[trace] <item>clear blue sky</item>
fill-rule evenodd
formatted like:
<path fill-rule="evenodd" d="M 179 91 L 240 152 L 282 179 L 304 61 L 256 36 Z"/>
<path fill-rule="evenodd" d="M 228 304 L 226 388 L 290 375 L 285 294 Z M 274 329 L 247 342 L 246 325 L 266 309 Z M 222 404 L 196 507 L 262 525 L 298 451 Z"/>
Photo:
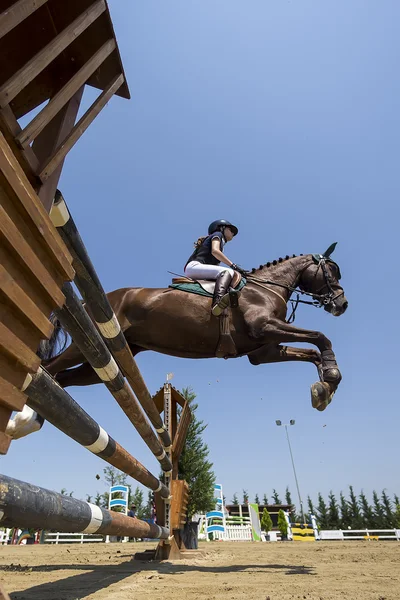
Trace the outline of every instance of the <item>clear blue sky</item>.
<path fill-rule="evenodd" d="M 180 272 L 194 241 L 214 218 L 227 218 L 240 226 L 240 234 L 227 248 L 228 255 L 246 268 L 292 253 L 322 252 L 334 241 L 339 241 L 335 256 L 342 269 L 343 283 L 350 305 L 346 314 L 338 319 L 306 306 L 298 310 L 297 325 L 322 330 L 332 341 L 344 379 L 333 402 L 323 414 L 311 409 L 309 387 L 317 378 L 314 366 L 303 363 L 252 367 L 246 359 L 190 361 L 148 353 L 137 360 L 152 393 L 163 384 L 166 373 L 173 371 L 175 387 L 192 386 L 199 398 L 198 416 L 209 424 L 205 436 L 217 477 L 228 499 L 242 490 L 270 496 L 274 487 L 283 495 L 286 485 L 295 491 L 285 433 L 274 421 L 296 419 L 291 438 L 303 496 L 346 490 L 349 483 L 370 495 L 374 488 L 400 494 L 399 458 L 398 323 L 399 276 L 398 271 L 399 123 L 400 87 L 398 74 L 400 5 L 397 1 L 341 0 L 310 1 L 228 0 L 119 2 L 112 0 L 109 4 L 133 100 L 112 99 L 68 157 L 60 184 L 106 290 L 129 286 L 167 286 L 170 270 Z M 53 489 L 68 488 L 78 497 L 105 489 L 95 478 L 105 464 L 47 424 L 40 433 L 12 445 L 9 455 L 2 459 L 4 473 Z M 157 473 L 158 465 L 106 390 L 101 386 L 71 390 L 74 398 L 138 459 Z M 85 107 L 91 103 L 98 92 L 86 90 Z"/>

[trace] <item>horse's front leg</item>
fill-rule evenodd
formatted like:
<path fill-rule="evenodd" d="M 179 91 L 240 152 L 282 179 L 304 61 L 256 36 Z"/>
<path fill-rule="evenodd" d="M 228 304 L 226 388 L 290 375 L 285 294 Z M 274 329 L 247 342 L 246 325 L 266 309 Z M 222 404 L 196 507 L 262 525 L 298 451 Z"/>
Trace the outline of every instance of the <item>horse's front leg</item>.
<path fill-rule="evenodd" d="M 253 323 L 250 327 L 250 334 L 252 338 L 264 341 L 266 344 L 271 346 L 273 341 L 277 344 L 291 342 L 310 343 L 316 345 L 320 351 L 321 362 L 318 367 L 320 382 L 311 385 L 312 403 L 313 407 L 323 411 L 331 401 L 336 390 L 341 380 L 341 374 L 336 361 L 331 342 L 325 335 L 317 331 L 301 329 L 282 321 L 275 319 L 270 319 L 262 323 Z"/>

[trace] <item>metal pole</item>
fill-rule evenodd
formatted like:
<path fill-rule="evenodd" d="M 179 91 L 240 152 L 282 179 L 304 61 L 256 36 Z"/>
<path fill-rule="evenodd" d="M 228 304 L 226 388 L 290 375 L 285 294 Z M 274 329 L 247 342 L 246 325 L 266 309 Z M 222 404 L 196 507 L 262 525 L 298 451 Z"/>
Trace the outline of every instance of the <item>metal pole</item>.
<path fill-rule="evenodd" d="M 293 468 L 296 485 L 299 499 L 301 515 L 302 520 L 305 526 L 306 523 L 305 516 L 303 508 L 303 504 L 301 496 L 297 477 L 294 460 L 289 437 L 287 425 L 285 423 L 284 427 L 285 426 L 286 435 L 290 452 L 291 459 Z"/>

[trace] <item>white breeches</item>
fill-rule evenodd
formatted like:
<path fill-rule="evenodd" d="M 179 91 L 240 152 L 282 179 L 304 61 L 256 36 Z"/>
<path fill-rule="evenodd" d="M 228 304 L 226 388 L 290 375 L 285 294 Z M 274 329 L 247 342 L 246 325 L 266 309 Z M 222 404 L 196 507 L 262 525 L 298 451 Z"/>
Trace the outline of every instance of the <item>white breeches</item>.
<path fill-rule="evenodd" d="M 204 264 L 197 261 L 192 261 L 188 263 L 185 269 L 185 275 L 193 279 L 197 280 L 201 279 L 208 280 L 216 280 L 219 274 L 224 271 L 228 271 L 233 278 L 234 274 L 234 270 L 230 268 L 225 266 Z"/>

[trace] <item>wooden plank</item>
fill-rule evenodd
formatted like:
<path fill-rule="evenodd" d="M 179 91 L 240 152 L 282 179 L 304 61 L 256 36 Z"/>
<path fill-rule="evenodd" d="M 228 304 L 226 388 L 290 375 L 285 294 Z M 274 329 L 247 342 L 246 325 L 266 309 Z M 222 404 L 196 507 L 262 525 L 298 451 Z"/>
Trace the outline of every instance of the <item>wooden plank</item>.
<path fill-rule="evenodd" d="M 174 462 L 179 459 L 185 443 L 189 426 L 192 418 L 192 414 L 188 402 L 184 408 L 182 412 L 181 417 L 179 421 L 178 429 L 173 441 L 172 453 Z"/>
<path fill-rule="evenodd" d="M 3 132 L 5 139 L 13 153 L 22 167 L 31 185 L 34 186 L 38 184 L 38 179 L 36 175 L 40 164 L 34 152 L 30 146 L 25 149 L 22 149 L 15 140 L 16 137 L 22 130 L 10 106 L 8 105 L 2 109 L 0 107 L 0 133 Z"/>
<path fill-rule="evenodd" d="M 52 156 L 74 127 L 79 110 L 85 86 L 83 85 L 36 138 L 32 147 L 35 153 L 39 157 L 41 166 Z M 46 212 L 49 213 L 53 204 L 55 195 L 62 170 L 64 159 L 45 182 L 41 182 L 41 185 L 37 192 Z"/>
<path fill-rule="evenodd" d="M 23 237 L 18 230 L 5 211 L 0 205 L 0 232 L 8 242 L 16 254 L 34 275 L 40 284 L 42 290 L 50 299 L 55 306 L 61 307 L 64 303 L 65 299 L 63 294 Z"/>
<path fill-rule="evenodd" d="M 35 373 L 39 367 L 41 362 L 40 358 L 3 324 L 0 321 L 0 347 L 4 350 L 2 351 L 10 356 L 31 373 Z"/>
<path fill-rule="evenodd" d="M 16 138 L 17 142 L 23 147 L 26 148 L 44 128 L 58 112 L 86 82 L 89 77 L 95 72 L 116 47 L 116 43 L 114 39 L 109 39 L 91 58 L 67 83 L 49 102 Z"/>
<path fill-rule="evenodd" d="M 53 330 L 53 327 L 46 317 L 29 297 L 22 289 L 12 278 L 5 268 L 0 263 L 0 289 L 12 305 L 13 304 L 19 310 L 23 312 L 24 315 L 36 329 L 41 338 L 49 338 Z"/>
<path fill-rule="evenodd" d="M 49 0 L 19 0 L 4 11 L 0 16 L 0 39 L 34 12 Z"/>
<path fill-rule="evenodd" d="M 19 93 L 28 84 L 41 72 L 64 50 L 106 10 L 106 5 L 104 0 L 97 0 L 85 11 L 39 52 L 11 77 L 0 88 L 0 107 L 3 107 L 10 103 Z"/>
<path fill-rule="evenodd" d="M 122 84 L 124 80 L 123 74 L 116 76 L 113 80 L 86 112 L 74 127 L 71 132 L 60 146 L 53 156 L 47 162 L 44 166 L 39 176 L 42 181 L 45 181 L 57 167 L 66 155 L 110 99 Z"/>
<path fill-rule="evenodd" d="M 0 170 L 13 190 L 27 214 L 27 216 L 35 226 L 36 233 L 41 236 L 50 255 L 58 267 L 57 269 L 65 280 L 73 280 L 74 276 L 74 271 L 71 265 L 72 261 L 72 257 L 57 232 L 29 182 L 22 168 L 16 159 L 0 131 Z"/>
<path fill-rule="evenodd" d="M 26 403 L 26 397 L 24 393 L 11 383 L 0 376 L 0 403 L 8 408 L 13 411 L 21 411 Z"/>

